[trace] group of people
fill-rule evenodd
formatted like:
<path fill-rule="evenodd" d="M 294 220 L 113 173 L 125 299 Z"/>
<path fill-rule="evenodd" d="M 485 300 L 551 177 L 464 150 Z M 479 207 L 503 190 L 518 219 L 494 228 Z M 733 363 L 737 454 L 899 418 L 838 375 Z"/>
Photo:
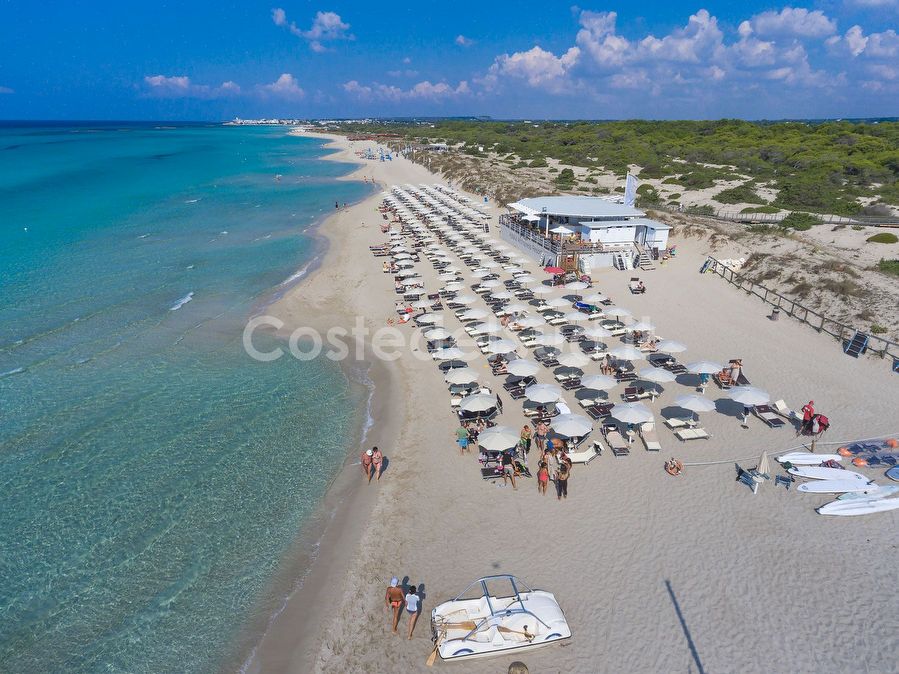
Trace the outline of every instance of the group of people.
<path fill-rule="evenodd" d="M 470 451 L 471 444 L 477 445 L 477 440 L 479 433 L 484 431 L 487 427 L 486 419 L 480 418 L 472 420 L 462 421 L 456 432 L 457 440 L 460 450 L 460 454 L 464 455 L 465 453 Z"/>
<path fill-rule="evenodd" d="M 366 478 L 369 484 L 373 476 L 376 476 L 379 481 L 384 467 L 384 455 L 376 445 L 371 449 L 366 450 L 361 453 L 360 460 L 363 474 Z"/>
<path fill-rule="evenodd" d="M 563 442 L 544 436 L 546 440 L 542 441 L 542 457 L 538 464 L 537 481 L 538 493 L 546 495 L 550 479 L 555 483 L 558 500 L 567 499 L 568 491 L 568 485 L 572 467 L 572 461 L 567 453 Z"/>
<path fill-rule="evenodd" d="M 830 423 L 828 417 L 815 411 L 814 401 L 810 400 L 807 404 L 802 407 L 802 421 L 796 435 L 812 435 L 819 436 L 829 429 Z"/>
<path fill-rule="evenodd" d="M 387 609 L 392 610 L 392 632 L 397 633 L 401 614 L 404 609 L 409 619 L 408 634 L 407 638 L 411 640 L 418 616 L 421 610 L 421 599 L 418 589 L 415 585 L 409 585 L 405 592 L 399 585 L 398 577 L 392 577 L 384 598 Z"/>

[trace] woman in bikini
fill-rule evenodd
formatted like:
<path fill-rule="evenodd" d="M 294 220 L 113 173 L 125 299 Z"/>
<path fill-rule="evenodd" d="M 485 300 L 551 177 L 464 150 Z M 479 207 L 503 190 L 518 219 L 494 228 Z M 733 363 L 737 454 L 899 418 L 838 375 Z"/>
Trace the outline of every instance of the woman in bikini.
<path fill-rule="evenodd" d="M 367 450 L 362 452 L 360 459 L 363 474 L 368 480 L 370 482 L 371 477 L 372 461 L 373 450 Z"/>
<path fill-rule="evenodd" d="M 383 461 L 383 454 L 376 445 L 372 450 L 372 461 L 373 471 L 377 476 L 377 480 L 379 481 L 381 476 Z M 371 478 L 369 477 L 369 483 Z"/>
<path fill-rule="evenodd" d="M 404 602 L 403 590 L 398 587 L 398 579 L 393 577 L 387 590 L 385 596 L 385 602 L 387 606 L 393 610 L 393 615 L 392 630 L 395 634 L 397 632 L 400 610 Z"/>
<path fill-rule="evenodd" d="M 537 475 L 538 483 L 538 492 L 545 496 L 546 494 L 549 478 L 549 473 L 547 465 L 545 461 L 540 461 Z"/>
<path fill-rule="evenodd" d="M 408 634 L 408 639 L 411 640 L 413 631 L 417 621 L 419 610 L 420 598 L 417 594 L 417 590 L 416 586 L 411 586 L 407 594 L 405 595 L 406 611 L 410 619 Z"/>

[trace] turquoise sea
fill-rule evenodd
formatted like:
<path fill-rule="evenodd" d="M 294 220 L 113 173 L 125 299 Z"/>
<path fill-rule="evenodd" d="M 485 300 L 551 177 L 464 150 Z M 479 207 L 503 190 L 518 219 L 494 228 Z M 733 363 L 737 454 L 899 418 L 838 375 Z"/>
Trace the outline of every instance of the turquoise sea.
<path fill-rule="evenodd" d="M 318 244 L 306 231 L 339 203 L 366 197 L 369 186 L 335 179 L 352 167 L 319 159 L 326 152 L 316 140 L 287 136 L 284 128 L 223 127 L 214 125 L 98 124 L 16 126 L 0 125 L 0 580 L 0 672 L 211 672 L 220 667 L 240 629 L 345 457 L 365 399 L 330 360 L 257 362 L 245 355 L 240 339 L 244 324 L 314 257 Z"/>

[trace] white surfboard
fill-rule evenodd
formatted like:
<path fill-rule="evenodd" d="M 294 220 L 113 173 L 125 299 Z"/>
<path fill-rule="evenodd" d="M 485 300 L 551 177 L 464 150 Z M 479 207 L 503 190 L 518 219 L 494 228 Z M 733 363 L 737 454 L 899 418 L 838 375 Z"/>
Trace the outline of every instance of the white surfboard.
<path fill-rule="evenodd" d="M 777 457 L 777 461 L 781 463 L 789 462 L 795 465 L 817 465 L 830 460 L 840 462 L 845 458 L 838 454 L 816 454 L 809 452 L 792 452 L 787 454 Z"/>
<path fill-rule="evenodd" d="M 861 499 L 877 499 L 891 496 L 899 492 L 899 485 L 877 485 L 871 484 L 867 490 L 860 492 L 853 492 L 845 493 L 837 497 L 837 500 L 842 501 Z"/>
<path fill-rule="evenodd" d="M 858 480 L 816 480 L 816 481 L 800 484 L 797 488 L 798 491 L 804 493 L 836 493 L 859 492 L 871 491 L 871 486 Z"/>
<path fill-rule="evenodd" d="M 885 499 L 861 499 L 847 502 L 839 501 L 831 502 L 817 509 L 818 513 L 823 515 L 844 516 L 853 516 L 862 515 L 892 510 L 899 508 L 899 498 L 889 498 Z"/>
<path fill-rule="evenodd" d="M 802 478 L 821 480 L 858 480 L 867 483 L 870 479 L 861 474 L 851 471 L 838 468 L 834 468 L 815 466 L 803 466 L 801 467 L 788 469 L 788 473 Z"/>

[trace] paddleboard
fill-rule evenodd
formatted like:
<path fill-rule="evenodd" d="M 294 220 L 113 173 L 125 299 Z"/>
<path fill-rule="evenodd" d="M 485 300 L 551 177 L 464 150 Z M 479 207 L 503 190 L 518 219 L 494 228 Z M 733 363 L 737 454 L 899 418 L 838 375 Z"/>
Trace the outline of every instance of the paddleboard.
<path fill-rule="evenodd" d="M 837 501 L 831 502 L 822 506 L 817 509 L 818 513 L 823 515 L 842 516 L 854 516 L 886 511 L 893 510 L 899 508 L 899 498 L 890 498 L 888 499 L 861 499 L 847 502 Z"/>
<path fill-rule="evenodd" d="M 804 493 L 838 493 L 871 491 L 871 486 L 858 480 L 816 480 L 816 481 L 800 484 L 797 488 L 798 491 Z"/>
<path fill-rule="evenodd" d="M 845 493 L 837 497 L 837 500 L 843 501 L 861 499 L 877 499 L 887 497 L 899 492 L 899 485 L 883 485 L 879 486 L 871 484 L 868 490 L 861 492 L 853 492 Z"/>
<path fill-rule="evenodd" d="M 870 481 L 868 478 L 861 474 L 851 471 L 838 468 L 834 468 L 814 466 L 804 466 L 796 468 L 790 468 L 787 472 L 793 475 L 809 479 L 824 480 L 858 480 L 866 483 Z"/>
<path fill-rule="evenodd" d="M 795 465 L 818 465 L 826 461 L 831 460 L 839 462 L 845 458 L 838 454 L 816 454 L 808 452 L 793 452 L 777 457 L 777 461 L 781 463 L 789 462 Z"/>
<path fill-rule="evenodd" d="M 885 474 L 888 478 L 892 480 L 899 481 L 899 466 L 895 466 L 887 470 Z"/>

